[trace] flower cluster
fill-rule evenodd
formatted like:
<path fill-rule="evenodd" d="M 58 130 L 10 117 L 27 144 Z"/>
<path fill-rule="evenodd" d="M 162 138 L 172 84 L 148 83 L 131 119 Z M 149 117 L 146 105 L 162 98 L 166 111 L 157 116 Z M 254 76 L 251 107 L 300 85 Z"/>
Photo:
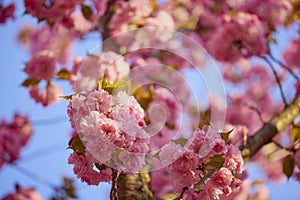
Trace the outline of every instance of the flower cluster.
<path fill-rule="evenodd" d="M 8 122 L 5 120 L 1 120 L 0 125 L 0 154 L 1 158 L 0 159 L 0 168 L 6 163 L 12 163 L 18 159 L 19 159 L 20 155 L 21 148 L 23 148 L 27 143 L 32 133 L 32 127 L 30 123 L 26 117 L 16 113 L 12 122 Z"/>
<path fill-rule="evenodd" d="M 59 72 L 59 65 L 63 65 L 69 60 L 70 54 L 70 44 L 75 36 L 69 30 L 62 26 L 58 24 L 51 28 L 45 25 L 36 29 L 32 29 L 31 27 L 25 27 L 20 31 L 19 36 L 20 43 L 27 47 L 28 47 L 30 52 L 32 56 L 26 64 L 25 67 L 25 73 L 29 76 L 22 84 L 27 87 L 30 95 L 37 103 L 41 103 L 43 106 L 47 106 L 56 103 L 60 100 L 59 96 L 62 96 L 62 89 L 54 84 L 53 80 Z M 40 85 L 43 85 L 43 81 L 45 84 L 46 82 L 44 91 Z"/>
<path fill-rule="evenodd" d="M 79 61 L 74 63 L 72 71 L 74 76 L 72 80 L 77 78 L 73 88 L 74 92 L 84 92 L 82 91 L 91 92 L 97 88 L 98 81 L 104 77 L 111 83 L 115 83 L 116 81 L 120 80 L 128 75 L 129 73 L 130 66 L 125 60 L 123 56 L 111 51 L 104 51 L 99 56 L 93 55 L 89 55 L 84 59 L 76 59 Z"/>
<path fill-rule="evenodd" d="M 164 187 L 157 187 L 156 184 L 159 184 L 160 179 L 152 179 L 152 187 L 156 194 L 160 196 L 168 192 L 175 192 L 179 194 L 183 191 L 188 190 L 185 194 L 185 199 L 218 199 L 219 196 L 223 195 L 229 195 L 233 189 L 238 188 L 242 182 L 244 170 L 244 161 L 238 148 L 232 145 L 227 145 L 220 135 L 206 126 L 201 129 L 194 131 L 192 139 L 184 146 L 173 142 L 163 147 L 159 155 L 161 163 L 165 168 L 152 172 L 155 177 L 157 173 L 163 176 L 169 177 L 172 187 L 168 184 Z"/>
<path fill-rule="evenodd" d="M 70 17 L 71 13 L 75 10 L 76 6 L 79 5 L 85 1 L 86 0 L 76 0 L 64 1 L 54 0 L 50 1 L 38 0 L 31 1 L 33 0 L 24 0 L 24 5 L 26 9 L 26 12 L 30 13 L 32 16 L 37 17 L 40 21 L 43 20 L 47 20 L 48 22 L 53 24 L 58 22 L 64 24 L 68 25 L 69 23 L 73 23 Z"/>
<path fill-rule="evenodd" d="M 96 173 L 92 171 L 93 163 L 97 162 L 108 166 L 127 173 L 135 173 L 139 171 L 145 163 L 145 155 L 148 151 L 149 138 L 148 134 L 144 131 L 145 124 L 144 119 L 144 112 L 134 97 L 129 95 L 122 91 L 111 96 L 106 90 L 92 91 L 86 96 L 79 94 L 73 96 L 70 102 L 68 112 L 73 126 L 79 134 L 80 138 L 85 146 L 85 157 L 74 154 L 69 158 L 69 163 L 74 163 L 76 167 L 77 159 L 85 159 L 84 163 L 85 168 L 89 168 L 89 170 L 78 170 L 75 166 L 74 171 L 78 177 L 90 184 L 97 184 L 101 181 L 108 181 L 108 179 L 96 181 L 91 181 L 85 177 L 90 176 L 85 173 Z M 95 158 L 94 160 L 90 159 L 91 156 L 87 156 L 87 152 Z"/>
<path fill-rule="evenodd" d="M 0 4 L 0 24 L 5 24 L 8 19 L 10 18 L 14 19 L 15 17 L 14 18 L 15 7 L 14 3 L 12 3 L 6 6 L 4 6 Z"/>
<path fill-rule="evenodd" d="M 219 25 L 220 26 L 205 45 L 205 46 L 213 56 L 217 59 L 221 61 L 231 62 L 235 62 L 242 58 L 248 58 L 254 55 L 258 55 L 259 56 L 268 53 L 267 41 L 265 37 L 266 32 L 263 25 L 256 15 L 251 14 L 242 12 L 238 12 L 235 16 L 224 15 L 222 20 Z"/>
<path fill-rule="evenodd" d="M 78 154 L 74 152 L 69 156 L 68 161 L 68 163 L 74 165 L 74 169 L 73 167 L 74 172 L 78 178 L 90 185 L 97 185 L 101 182 L 110 182 L 112 178 L 111 175 L 111 169 L 105 167 L 100 170 L 100 172 L 94 169 L 94 165 L 99 166 L 100 166 L 98 160 L 94 158 L 91 154 L 87 152 L 86 151 L 84 155 L 78 155 Z"/>
<path fill-rule="evenodd" d="M 112 28 L 111 34 L 113 35 L 127 31 L 135 29 L 138 25 L 143 23 L 144 18 L 149 16 L 153 10 L 149 0 L 130 0 L 128 1 L 118 1 L 116 5 L 117 9 L 111 20 L 111 30 Z"/>

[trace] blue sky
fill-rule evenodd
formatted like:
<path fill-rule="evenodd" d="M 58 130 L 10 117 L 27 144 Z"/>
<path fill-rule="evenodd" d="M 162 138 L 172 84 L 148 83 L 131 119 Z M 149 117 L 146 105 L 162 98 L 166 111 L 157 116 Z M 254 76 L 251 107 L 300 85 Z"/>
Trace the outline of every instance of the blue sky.
<path fill-rule="evenodd" d="M 0 118 L 11 119 L 16 111 L 30 116 L 35 124 L 33 136 L 27 146 L 22 153 L 22 159 L 18 161 L 19 165 L 31 171 L 49 181 L 59 184 L 62 176 L 67 176 L 76 179 L 72 171 L 72 166 L 67 164 L 67 158 L 71 150 L 66 150 L 71 131 L 66 113 L 66 109 L 67 101 L 64 100 L 59 104 L 50 107 L 46 109 L 41 106 L 36 104 L 29 97 L 27 90 L 20 86 L 25 77 L 23 70 L 24 64 L 28 59 L 26 52 L 16 41 L 16 34 L 21 24 L 31 19 L 26 16 L 22 16 L 23 11 L 22 4 L 18 1 L 16 19 L 15 21 L 10 21 L 5 25 L 0 25 L 0 83 L 1 91 Z M 0 170 L 0 198 L 9 191 L 13 191 L 14 185 L 17 182 L 26 187 L 34 187 L 47 199 L 53 191 L 39 182 L 31 179 L 19 172 L 13 167 L 6 165 Z M 273 200 L 288 199 L 293 200 L 300 199 L 300 184 L 290 179 L 282 185 L 276 184 L 269 184 L 270 188 L 271 196 Z M 103 184 L 97 187 L 84 184 L 77 180 L 76 182 L 80 199 L 108 199 L 108 195 L 110 189 L 108 184 Z M 84 56 L 87 51 L 98 45 L 96 37 L 95 39 L 90 39 L 76 46 L 76 55 Z M 263 174 L 257 168 L 250 168 L 250 179 L 262 178 Z M 279 37 L 280 48 L 285 46 L 284 40 L 293 36 L 290 32 L 282 32 Z M 61 120 L 60 122 L 43 126 L 39 121 L 53 118 Z M 72 92 L 67 84 L 60 83 L 68 93 Z M 5 1 L 6 4 L 11 1 Z"/>

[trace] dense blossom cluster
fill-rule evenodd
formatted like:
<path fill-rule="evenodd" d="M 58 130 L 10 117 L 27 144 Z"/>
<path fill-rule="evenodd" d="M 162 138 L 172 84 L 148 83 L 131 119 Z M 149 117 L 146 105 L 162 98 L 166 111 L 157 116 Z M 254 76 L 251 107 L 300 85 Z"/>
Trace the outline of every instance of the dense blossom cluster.
<path fill-rule="evenodd" d="M 130 96 L 124 92 L 119 92 L 114 95 L 110 95 L 106 90 L 100 90 L 98 91 L 93 91 L 86 96 L 79 94 L 73 96 L 69 106 L 68 112 L 70 117 L 71 122 L 76 130 L 79 134 L 81 139 L 85 146 L 87 152 L 85 156 L 72 154 L 69 159 L 69 163 L 75 163 L 74 171 L 78 177 L 85 177 L 89 175 L 85 174 L 80 174 L 92 172 L 93 162 L 87 155 L 91 154 L 98 162 L 128 173 L 137 173 L 145 163 L 145 155 L 149 149 L 148 145 L 149 141 L 148 134 L 144 131 L 143 127 L 145 127 L 144 116 L 144 112 L 134 97 Z M 85 178 L 81 178 L 91 184 L 98 184 L 100 180 L 90 180 Z M 89 167 L 89 170 L 77 170 L 78 166 L 82 166 Z M 86 159 L 86 165 L 80 164 L 80 159 Z M 88 178 L 93 179 L 93 177 Z"/>
<path fill-rule="evenodd" d="M 202 127 L 204 128 L 195 131 L 191 140 L 184 146 L 179 144 L 171 143 L 162 148 L 159 154 L 162 165 L 167 167 L 151 173 L 155 177 L 152 182 L 152 187 L 157 196 L 163 196 L 163 195 L 174 191 L 179 194 L 182 192 L 183 188 L 187 188 L 188 192 L 185 193 L 185 199 L 218 199 L 220 195 L 224 194 L 226 196 L 230 195 L 231 191 L 241 185 L 243 179 L 244 165 L 243 159 L 240 152 L 237 147 L 231 145 L 227 145 L 220 135 L 216 133 L 208 127 Z M 213 162 L 220 162 L 219 168 L 215 171 Z M 164 175 L 165 174 L 164 184 L 162 186 L 160 177 Z M 217 161 L 211 161 L 215 159 Z"/>
<path fill-rule="evenodd" d="M 205 46 L 212 54 L 216 59 L 223 61 L 231 62 L 235 62 L 242 58 L 248 58 L 254 55 L 262 55 L 267 53 L 267 42 L 265 36 L 265 31 L 263 25 L 257 16 L 252 14 L 242 12 L 238 12 L 235 16 L 225 15 L 219 25 L 220 26 L 205 45 Z"/>
<path fill-rule="evenodd" d="M 0 168 L 6 163 L 12 163 L 16 161 L 20 156 L 21 150 L 27 143 L 32 133 L 32 126 L 28 120 L 25 116 L 19 114 L 15 114 L 12 122 L 9 122 L 5 120 L 1 120 L 0 125 L 0 157 L 1 155 L 0 162 Z"/>
<path fill-rule="evenodd" d="M 49 1 L 37 0 L 31 1 L 33 0 L 24 0 L 24 5 L 26 9 L 26 12 L 30 13 L 32 16 L 36 17 L 40 20 L 46 20 L 50 23 L 60 23 L 68 25 L 68 24 L 72 23 L 71 18 L 70 20 L 70 15 L 75 9 L 77 5 L 84 2 L 84 0 L 80 0 L 62 1 L 57 0 Z"/>

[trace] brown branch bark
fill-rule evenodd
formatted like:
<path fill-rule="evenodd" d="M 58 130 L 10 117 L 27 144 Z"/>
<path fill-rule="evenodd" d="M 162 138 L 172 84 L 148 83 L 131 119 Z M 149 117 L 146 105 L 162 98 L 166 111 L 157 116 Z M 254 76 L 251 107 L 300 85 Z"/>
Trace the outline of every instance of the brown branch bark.
<path fill-rule="evenodd" d="M 117 181 L 117 198 L 112 200 L 120 199 L 118 200 L 152 200 L 153 198 L 153 194 L 150 187 L 150 180 L 151 180 L 149 172 L 150 170 L 150 166 L 148 163 L 141 171 L 143 172 L 132 175 L 128 175 L 121 173 L 118 178 Z"/>
<path fill-rule="evenodd" d="M 252 136 L 247 139 L 246 144 L 243 145 L 239 148 L 241 149 L 244 160 L 247 161 L 252 157 L 260 150 L 262 146 L 271 142 L 273 137 L 278 133 L 284 130 L 287 126 L 291 124 L 300 113 L 300 96 L 298 96 L 292 103 L 285 107 L 285 108 L 281 113 L 274 116 L 269 122 L 265 123 L 263 127 L 259 130 Z"/>

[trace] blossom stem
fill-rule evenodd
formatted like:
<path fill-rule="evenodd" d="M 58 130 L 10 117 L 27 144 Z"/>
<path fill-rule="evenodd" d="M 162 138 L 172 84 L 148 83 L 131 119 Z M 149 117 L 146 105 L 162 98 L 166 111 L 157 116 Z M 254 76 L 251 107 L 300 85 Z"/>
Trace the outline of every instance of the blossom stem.
<path fill-rule="evenodd" d="M 271 142 L 272 142 L 272 138 L 279 132 L 283 131 L 288 125 L 292 124 L 296 117 L 299 116 L 300 112 L 300 96 L 298 96 L 293 102 L 284 108 L 284 110 L 280 113 L 274 116 L 273 117 L 270 121 L 264 124 L 264 126 L 253 135 L 247 139 L 246 144 L 241 146 L 240 149 L 241 149 L 244 160 L 247 161 L 252 157 L 260 150 L 262 146 Z"/>
<path fill-rule="evenodd" d="M 17 171 L 28 177 L 33 180 L 40 183 L 41 184 L 42 184 L 54 190 L 56 190 L 57 186 L 53 183 L 46 179 L 27 169 L 21 166 L 16 163 L 13 163 L 12 165 L 16 171 Z"/>
<path fill-rule="evenodd" d="M 270 55 L 271 59 L 276 62 L 280 66 L 288 71 L 292 76 L 293 77 L 298 81 L 299 79 L 300 81 L 300 78 L 296 75 L 294 71 L 285 65 L 284 63 L 277 59 L 271 54 Z"/>
<path fill-rule="evenodd" d="M 277 73 L 272 63 L 265 57 L 262 58 L 267 62 L 271 69 L 275 77 L 275 79 L 279 87 L 280 93 L 283 101 L 286 107 L 288 104 L 284 94 L 281 82 Z"/>

